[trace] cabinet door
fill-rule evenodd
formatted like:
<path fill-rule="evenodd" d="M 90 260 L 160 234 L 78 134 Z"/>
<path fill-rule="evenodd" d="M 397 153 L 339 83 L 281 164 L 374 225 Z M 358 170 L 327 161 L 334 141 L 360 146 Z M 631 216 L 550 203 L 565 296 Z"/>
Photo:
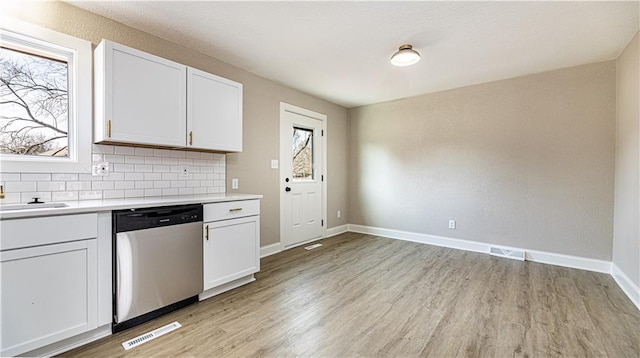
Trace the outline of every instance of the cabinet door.
<path fill-rule="evenodd" d="M 215 150 L 229 152 L 238 152 L 242 150 L 242 121 L 243 89 L 242 84 L 192 68 L 188 68 L 187 83 L 188 88 L 187 105 L 187 147 L 191 148 Z"/>
<path fill-rule="evenodd" d="M 244 218 L 207 223 L 204 226 L 204 290 L 218 286 L 254 273 L 259 271 L 259 216 L 253 216 Z"/>
<path fill-rule="evenodd" d="M 1 356 L 12 356 L 21 354 L 92 329 L 97 328 L 97 240 L 93 239 L 0 252 L 1 292 Z"/>
<path fill-rule="evenodd" d="M 109 41 L 103 40 L 96 50 L 96 142 L 103 141 L 125 143 L 184 147 L 186 128 L 186 66 L 121 45 Z"/>

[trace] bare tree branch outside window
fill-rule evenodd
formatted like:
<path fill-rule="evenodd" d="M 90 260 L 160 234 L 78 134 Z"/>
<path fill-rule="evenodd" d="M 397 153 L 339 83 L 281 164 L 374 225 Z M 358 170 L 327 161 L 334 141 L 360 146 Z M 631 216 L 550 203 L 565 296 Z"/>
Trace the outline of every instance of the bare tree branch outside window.
<path fill-rule="evenodd" d="M 300 180 L 313 180 L 313 131 L 306 129 L 294 127 L 293 140 L 293 178 Z"/>
<path fill-rule="evenodd" d="M 26 53 L 3 47 L 0 52 L 0 153 L 5 154 L 43 156 L 68 157 L 69 102 L 68 97 L 68 64 L 61 61 Z"/>

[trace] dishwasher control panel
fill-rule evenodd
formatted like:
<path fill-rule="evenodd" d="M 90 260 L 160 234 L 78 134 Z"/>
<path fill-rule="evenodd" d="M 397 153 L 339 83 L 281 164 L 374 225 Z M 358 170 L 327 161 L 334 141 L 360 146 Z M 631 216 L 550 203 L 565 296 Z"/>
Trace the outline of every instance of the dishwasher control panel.
<path fill-rule="evenodd" d="M 113 212 L 114 222 L 114 233 L 144 229 L 196 222 L 203 221 L 203 209 L 200 203 L 195 205 L 189 205 L 136 209 L 122 210 Z"/>

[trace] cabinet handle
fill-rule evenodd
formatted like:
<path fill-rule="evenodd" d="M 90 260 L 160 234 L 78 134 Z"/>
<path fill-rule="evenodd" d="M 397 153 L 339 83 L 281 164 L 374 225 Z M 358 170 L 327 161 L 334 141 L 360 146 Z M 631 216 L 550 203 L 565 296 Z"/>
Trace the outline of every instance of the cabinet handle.
<path fill-rule="evenodd" d="M 236 212 L 241 211 L 244 209 L 242 208 L 232 208 L 234 209 L 229 209 L 229 212 Z"/>
<path fill-rule="evenodd" d="M 209 224 L 208 226 L 207 224 L 205 228 L 206 232 L 205 236 L 207 241 L 209 240 Z"/>
<path fill-rule="evenodd" d="M 110 139 L 111 135 L 111 120 L 108 120 L 107 123 L 107 135 Z"/>
<path fill-rule="evenodd" d="M 189 136 L 189 145 L 192 145 L 193 139 L 193 133 L 194 132 L 190 131 Z"/>

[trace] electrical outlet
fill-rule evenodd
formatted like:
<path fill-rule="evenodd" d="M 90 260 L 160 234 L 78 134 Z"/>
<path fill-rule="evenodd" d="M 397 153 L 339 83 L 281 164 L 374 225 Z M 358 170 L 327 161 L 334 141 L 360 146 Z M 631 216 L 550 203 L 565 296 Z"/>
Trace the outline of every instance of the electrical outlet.
<path fill-rule="evenodd" d="M 239 180 L 237 178 L 233 178 L 232 181 L 232 188 L 233 190 L 237 190 L 239 187 Z"/>
<path fill-rule="evenodd" d="M 189 176 L 189 167 L 185 165 L 182 165 L 180 169 L 180 175 L 181 177 L 185 177 Z"/>
<path fill-rule="evenodd" d="M 110 171 L 110 166 L 108 162 L 102 162 L 100 163 L 94 164 L 92 167 L 92 175 L 95 176 L 108 176 Z"/>
<path fill-rule="evenodd" d="M 337 218 L 341 218 L 341 212 L 339 209 L 337 212 Z"/>
<path fill-rule="evenodd" d="M 456 221 L 454 220 L 449 220 L 449 229 L 456 229 Z"/>

